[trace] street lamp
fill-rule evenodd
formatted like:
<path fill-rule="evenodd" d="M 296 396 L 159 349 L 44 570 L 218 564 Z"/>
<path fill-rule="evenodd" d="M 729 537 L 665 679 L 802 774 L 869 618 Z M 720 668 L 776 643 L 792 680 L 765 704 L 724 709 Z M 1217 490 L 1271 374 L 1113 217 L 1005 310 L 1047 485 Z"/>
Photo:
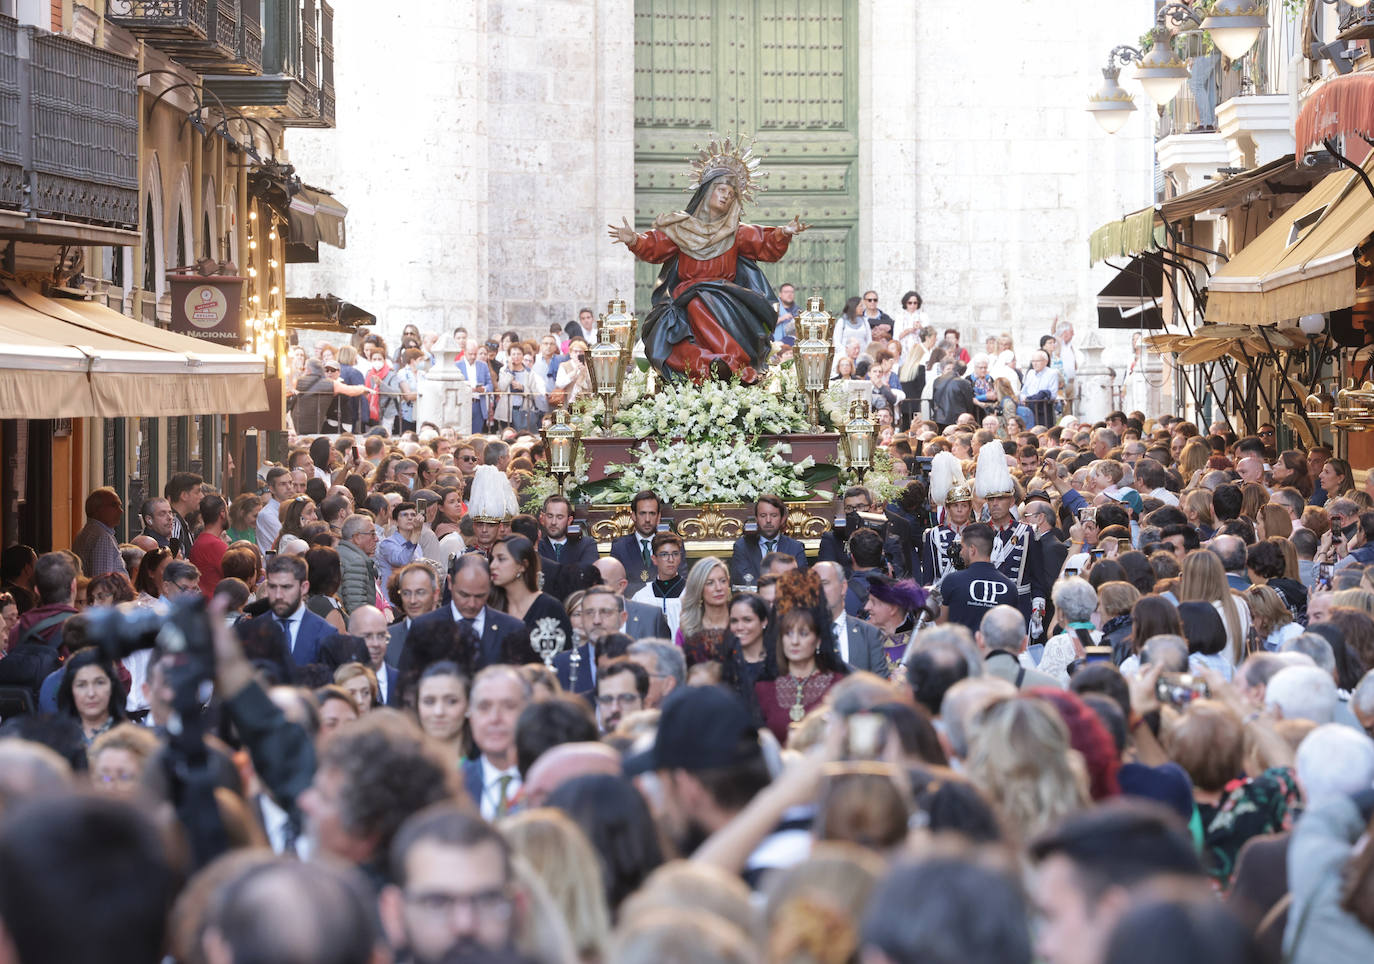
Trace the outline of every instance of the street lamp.
<path fill-rule="evenodd" d="M 1164 14 L 1161 10 L 1160 21 L 1153 30 L 1153 42 L 1150 50 L 1141 57 L 1135 75 L 1148 97 L 1157 105 L 1163 106 L 1170 102 L 1179 91 L 1189 75 L 1186 63 L 1172 47 L 1167 28 L 1163 23 Z"/>
<path fill-rule="evenodd" d="M 1262 0 L 1216 0 L 1201 25 L 1210 35 L 1217 48 L 1231 61 L 1243 56 L 1253 47 L 1261 32 L 1267 25 L 1267 3 Z"/>
<path fill-rule="evenodd" d="M 588 368 L 595 392 L 602 398 L 604 405 L 603 427 L 605 432 L 609 436 L 614 420 L 616 396 L 620 393 L 625 372 L 626 354 L 618 344 L 610 340 L 609 333 L 603 330 L 598 334 L 598 343 L 588 352 L 589 362 Z"/>
<path fill-rule="evenodd" d="M 1126 64 L 1139 60 L 1140 54 L 1136 48 L 1124 45 L 1113 48 L 1109 56 L 1108 65 L 1102 70 L 1104 81 L 1098 92 L 1090 96 L 1087 109 L 1106 133 L 1113 134 L 1121 129 L 1136 109 L 1133 99 L 1119 84 L 1120 67 L 1116 63 Z"/>
<path fill-rule="evenodd" d="M 576 455 L 576 448 L 580 435 L 580 430 L 568 423 L 568 413 L 566 409 L 558 409 L 553 414 L 553 421 L 540 431 L 544 441 L 550 474 L 554 475 L 557 481 L 559 496 L 563 495 L 566 478 L 573 472 Z"/>
<path fill-rule="evenodd" d="M 860 484 L 871 464 L 876 432 L 876 424 L 869 418 L 870 410 L 869 403 L 863 399 L 853 399 L 850 405 L 848 421 L 840 427 L 841 436 L 850 469 L 856 473 Z"/>

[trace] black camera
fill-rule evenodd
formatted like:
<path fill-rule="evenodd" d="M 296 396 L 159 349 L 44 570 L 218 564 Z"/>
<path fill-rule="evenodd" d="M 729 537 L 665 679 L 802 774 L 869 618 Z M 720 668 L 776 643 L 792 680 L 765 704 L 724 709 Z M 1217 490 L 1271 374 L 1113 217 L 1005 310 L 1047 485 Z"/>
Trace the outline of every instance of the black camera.
<path fill-rule="evenodd" d="M 962 570 L 966 568 L 966 563 L 962 555 L 962 545 L 960 540 L 956 539 L 950 542 L 946 548 L 946 553 L 947 559 L 954 570 Z"/>
<path fill-rule="evenodd" d="M 87 611 L 89 637 L 111 661 L 121 660 L 136 652 L 157 647 L 168 657 L 167 678 L 175 692 L 178 709 L 197 705 L 201 699 L 201 684 L 213 679 L 215 664 L 213 637 L 205 599 L 197 594 L 173 599 L 165 612 L 128 603 L 113 607 L 94 607 Z"/>

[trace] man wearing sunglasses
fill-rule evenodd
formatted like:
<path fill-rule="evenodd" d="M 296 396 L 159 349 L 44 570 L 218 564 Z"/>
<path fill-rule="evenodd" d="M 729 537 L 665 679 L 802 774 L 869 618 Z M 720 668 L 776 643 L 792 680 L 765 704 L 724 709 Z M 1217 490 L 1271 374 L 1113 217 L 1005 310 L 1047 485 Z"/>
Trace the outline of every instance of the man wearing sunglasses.
<path fill-rule="evenodd" d="M 465 478 L 470 478 L 475 475 L 478 464 L 477 452 L 469 445 L 463 445 L 458 448 L 455 457 L 455 463 Z"/>
<path fill-rule="evenodd" d="M 863 294 L 861 306 L 862 310 L 860 317 L 867 322 L 871 331 L 876 335 L 880 327 L 885 327 L 886 335 L 889 339 L 894 328 L 893 319 L 878 307 L 878 296 L 876 291 L 869 290 Z"/>

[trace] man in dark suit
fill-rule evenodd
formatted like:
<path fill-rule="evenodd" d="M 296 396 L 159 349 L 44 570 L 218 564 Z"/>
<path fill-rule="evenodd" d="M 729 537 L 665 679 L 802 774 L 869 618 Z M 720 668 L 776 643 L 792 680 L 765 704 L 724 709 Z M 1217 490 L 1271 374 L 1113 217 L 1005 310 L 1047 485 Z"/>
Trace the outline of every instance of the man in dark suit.
<path fill-rule="evenodd" d="M 743 534 L 733 545 L 730 570 L 732 584 L 738 586 L 756 586 L 761 575 L 762 560 L 771 552 L 781 552 L 795 557 L 799 571 L 805 571 L 808 565 L 804 547 L 801 542 L 784 534 L 787 509 L 782 499 L 776 495 L 766 494 L 759 497 L 755 507 L 756 533 Z"/>
<path fill-rule="evenodd" d="M 517 766 L 516 732 L 519 715 L 532 698 L 532 688 L 513 666 L 491 665 L 477 673 L 471 684 L 468 714 L 474 743 L 478 751 L 478 757 L 463 764 L 463 781 L 465 788 L 484 819 L 493 821 L 509 813 L 522 784 L 522 777 Z"/>
<path fill-rule="evenodd" d="M 434 611 L 415 620 L 413 625 L 420 626 L 430 621 L 452 620 L 475 635 L 479 644 L 473 659 L 474 671 L 493 665 L 507 663 L 518 665 L 539 660 L 530 644 L 528 633 L 522 621 L 486 606 L 491 587 L 491 579 L 487 559 L 480 554 L 470 553 L 455 559 L 449 581 L 451 603 L 448 607 Z"/>
<path fill-rule="evenodd" d="M 556 494 L 546 497 L 539 520 L 541 531 L 537 549 L 542 558 L 561 564 L 594 564 L 599 557 L 594 539 L 582 536 L 570 537 L 568 531 L 572 518 L 571 502 L 564 496 Z"/>
<path fill-rule="evenodd" d="M 400 668 L 402 651 L 412 621 L 435 610 L 439 600 L 439 588 L 438 575 L 432 567 L 425 563 L 412 563 L 400 569 L 396 580 L 401 601 L 402 617 L 389 628 L 390 639 L 386 653 L 386 664 L 395 670 Z"/>
<path fill-rule="evenodd" d="M 626 616 L 623 626 L 611 631 L 622 632 L 636 640 L 650 638 L 671 639 L 671 634 L 665 615 L 661 609 L 649 604 L 636 602 L 624 598 L 627 582 L 624 569 L 618 559 L 607 557 L 596 561 L 595 568 L 600 574 L 603 586 L 623 599 Z"/>
<path fill-rule="evenodd" d="M 1030 548 L 1030 565 L 1033 571 L 1039 575 L 1034 584 L 1039 593 L 1031 600 L 1034 608 L 1036 598 L 1042 600 L 1043 614 L 1038 629 L 1039 633 L 1032 633 L 1031 644 L 1043 643 L 1054 615 L 1051 590 L 1069 554 L 1069 545 L 1057 537 L 1054 527 L 1057 521 L 1055 510 L 1051 504 L 1038 498 L 1026 502 L 1023 510 L 1024 520 L 1031 526 L 1033 536 Z"/>
<path fill-rule="evenodd" d="M 299 556 L 275 556 L 267 563 L 265 586 L 270 609 L 255 619 L 273 621 L 283 630 L 294 663 L 301 666 L 319 662 L 321 641 L 337 632 L 328 622 L 308 610 L 303 602 L 309 589 L 307 564 Z"/>
<path fill-rule="evenodd" d="M 364 605 L 354 610 L 349 616 L 348 629 L 350 634 L 362 639 L 367 651 L 368 660 L 367 665 L 374 671 L 380 691 L 381 702 L 385 705 L 397 707 L 401 705 L 397 682 L 399 677 L 398 671 L 386 662 L 386 656 L 391 638 L 384 614 L 374 606 Z"/>
<path fill-rule="evenodd" d="M 593 701 L 596 688 L 598 645 L 606 636 L 623 632 L 626 622 L 625 599 L 606 586 L 593 586 L 585 592 L 581 605 L 581 619 L 584 642 L 574 650 L 565 651 L 554 658 L 554 667 L 565 690 L 579 694 Z"/>
<path fill-rule="evenodd" d="M 846 581 L 842 567 L 836 562 L 820 562 L 815 566 L 832 620 L 837 647 L 841 657 L 852 669 L 872 672 L 887 678 L 891 670 L 886 657 L 883 634 L 874 626 L 845 612 Z"/>
<path fill-rule="evenodd" d="M 955 423 L 961 415 L 967 413 L 977 419 L 981 414 L 975 398 L 975 393 L 972 383 L 964 377 L 965 367 L 960 364 L 951 366 L 951 369 L 935 381 L 932 391 L 932 418 L 942 429 Z"/>
<path fill-rule="evenodd" d="M 652 562 L 652 539 L 656 532 L 661 516 L 662 502 L 653 491 L 641 491 L 635 495 L 631 505 L 634 529 L 631 533 L 613 540 L 609 554 L 621 562 L 628 582 L 626 597 L 631 596 L 652 579 L 655 571 Z"/>

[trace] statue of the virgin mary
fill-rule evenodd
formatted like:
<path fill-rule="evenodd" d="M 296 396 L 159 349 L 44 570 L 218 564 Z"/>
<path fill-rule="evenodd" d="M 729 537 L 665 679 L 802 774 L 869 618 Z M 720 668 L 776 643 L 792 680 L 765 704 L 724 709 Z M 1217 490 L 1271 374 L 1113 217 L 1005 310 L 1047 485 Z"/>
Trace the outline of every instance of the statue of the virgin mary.
<path fill-rule="evenodd" d="M 685 209 L 657 216 L 651 230 L 638 235 L 628 223 L 610 227 L 611 238 L 626 245 L 638 260 L 663 265 L 641 333 L 647 358 L 664 374 L 687 377 L 696 382 L 738 374 L 745 383 L 753 382 L 765 366 L 777 322 L 776 295 L 756 262 L 776 262 L 784 256 L 793 236 L 810 227 L 797 217 L 781 228 L 741 223 L 742 206 L 759 190 L 759 160 L 750 148 L 727 139 L 711 142 L 692 162 L 694 192 Z"/>

